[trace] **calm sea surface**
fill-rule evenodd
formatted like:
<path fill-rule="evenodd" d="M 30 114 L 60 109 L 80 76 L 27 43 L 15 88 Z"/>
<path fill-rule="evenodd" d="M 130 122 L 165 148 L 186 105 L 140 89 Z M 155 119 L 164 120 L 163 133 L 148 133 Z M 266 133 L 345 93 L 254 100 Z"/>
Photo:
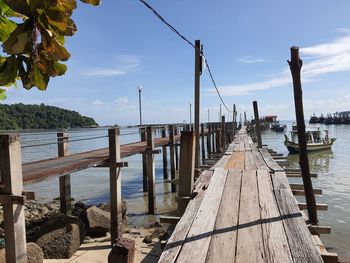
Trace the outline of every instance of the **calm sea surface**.
<path fill-rule="evenodd" d="M 346 257 L 350 257 L 350 161 L 349 157 L 350 143 L 350 125 L 327 126 L 323 125 L 317 125 L 320 129 L 328 128 L 330 136 L 337 139 L 331 150 L 323 151 L 309 154 L 311 172 L 318 174 L 318 178 L 313 179 L 314 188 L 320 188 L 324 191 L 322 196 L 317 196 L 318 203 L 324 203 L 328 205 L 328 212 L 319 212 L 320 225 L 332 226 L 332 235 L 322 235 L 322 240 L 329 246 L 335 248 L 337 252 Z M 161 214 L 166 214 L 175 210 L 175 195 L 171 193 L 170 184 L 163 182 L 162 159 L 161 154 L 155 157 L 156 171 L 156 194 L 157 216 L 147 216 L 147 196 L 142 191 L 142 176 L 141 155 L 136 155 L 124 159 L 129 162 L 129 167 L 122 169 L 122 195 L 128 202 L 128 219 L 130 224 L 137 225 L 147 225 Z M 80 200 L 90 204 L 97 204 L 109 201 L 109 174 L 107 168 L 90 168 L 71 175 L 72 195 L 76 200 Z M 38 200 L 47 201 L 59 196 L 58 185 L 58 179 L 54 178 L 35 184 L 26 186 L 25 188 L 37 192 Z M 57 156 L 57 144 L 43 146 L 22 148 L 22 155 L 23 163 Z M 293 165 L 298 163 L 298 155 L 289 155 L 283 144 L 283 133 L 278 133 L 268 130 L 263 133 L 263 143 L 280 153 L 286 154 Z M 21 132 L 22 146 L 56 142 L 56 131 L 40 132 Z M 74 153 L 101 148 L 108 146 L 108 137 L 72 142 L 69 146 L 70 153 Z M 82 129 L 72 130 L 70 136 L 72 140 L 95 137 L 107 136 L 107 129 L 103 128 L 96 129 Z M 136 129 L 121 129 L 121 144 L 140 140 Z M 293 178 L 292 182 L 302 182 L 301 178 Z M 285 122 L 290 128 L 290 122 Z M 160 138 L 160 133 L 155 135 Z"/>

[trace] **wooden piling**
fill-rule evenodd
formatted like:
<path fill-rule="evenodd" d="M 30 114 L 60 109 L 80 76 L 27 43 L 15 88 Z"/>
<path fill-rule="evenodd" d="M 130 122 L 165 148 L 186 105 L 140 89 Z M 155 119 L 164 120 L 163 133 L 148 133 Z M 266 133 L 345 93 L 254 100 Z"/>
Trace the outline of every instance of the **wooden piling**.
<path fill-rule="evenodd" d="M 66 214 L 71 214 L 71 187 L 70 174 L 67 174 L 60 177 L 59 178 L 60 201 L 60 212 Z M 58 157 L 63 157 L 69 155 L 68 139 L 69 135 L 68 133 L 62 132 L 58 132 L 57 134 L 58 146 Z"/>
<path fill-rule="evenodd" d="M 167 146 L 165 145 L 163 145 L 162 148 L 163 165 L 163 177 L 164 179 L 168 179 L 168 170 L 167 153 Z M 167 137 L 166 134 L 166 128 L 164 128 L 166 127 L 162 128 L 162 138 L 166 138 Z"/>
<path fill-rule="evenodd" d="M 147 164 L 146 157 L 146 153 L 142 153 L 142 161 L 143 179 L 143 192 L 147 192 L 148 190 L 147 172 L 146 166 Z M 146 131 L 144 127 L 143 127 L 141 128 L 140 129 L 140 133 L 141 141 L 146 141 Z"/>
<path fill-rule="evenodd" d="M 200 40 L 196 40 L 195 43 L 195 89 L 194 98 L 195 102 L 194 117 L 194 128 L 196 139 L 195 137 L 196 143 L 196 151 L 195 164 L 195 168 L 199 168 L 199 141 L 200 111 L 200 86 L 201 64 L 202 64 L 201 57 L 201 47 Z"/>
<path fill-rule="evenodd" d="M 175 153 L 175 142 L 174 129 L 174 125 L 169 125 L 169 138 L 170 156 L 170 164 L 171 180 L 175 180 L 176 178 L 176 173 L 175 158 L 176 160 Z M 172 182 L 171 187 L 172 192 L 176 192 L 176 184 Z"/>
<path fill-rule="evenodd" d="M 301 80 L 300 73 L 302 65 L 302 61 L 299 56 L 299 48 L 292 46 L 291 49 L 291 61 L 288 61 L 290 68 L 293 80 L 294 97 L 295 105 L 295 109 L 298 131 L 299 157 L 299 162 L 302 173 L 302 175 L 308 212 L 310 223 L 316 225 L 318 224 L 316 204 L 312 183 L 310 175 L 309 162 L 307 152 L 307 147 L 304 114 L 303 110 L 302 91 Z"/>
<path fill-rule="evenodd" d="M 211 125 L 211 129 L 212 143 L 212 152 L 215 152 L 213 153 L 217 152 L 216 145 L 216 124 L 214 123 L 209 124 Z"/>
<path fill-rule="evenodd" d="M 26 235 L 25 224 L 24 207 L 25 197 L 22 196 L 23 187 L 21 154 L 20 139 L 18 134 L 7 134 L 5 135 L 0 135 L 0 171 L 2 188 L 0 190 L 1 203 L 3 207 L 4 228 L 5 236 L 5 241 L 6 263 L 27 263 Z M 20 202 L 15 202 L 10 196 L 17 197 L 15 198 L 22 201 Z"/>
<path fill-rule="evenodd" d="M 117 242 L 117 240 L 122 238 L 122 213 L 121 184 L 121 167 L 118 166 L 121 160 L 120 153 L 120 139 L 119 141 L 120 133 L 120 128 L 111 128 L 108 130 L 109 142 L 109 155 L 110 185 L 110 205 L 111 227 L 111 243 L 112 245 Z"/>
<path fill-rule="evenodd" d="M 261 130 L 259 117 L 258 106 L 256 101 L 253 101 L 253 105 L 255 120 L 255 126 L 256 136 L 257 138 L 258 148 L 262 148 L 262 145 Z"/>
<path fill-rule="evenodd" d="M 226 149 L 226 129 L 225 116 L 221 116 L 221 150 Z"/>
<path fill-rule="evenodd" d="M 206 143 L 207 149 L 207 157 L 209 158 L 211 154 L 211 128 L 210 123 L 208 123 L 206 124 L 207 130 L 207 145 Z"/>
<path fill-rule="evenodd" d="M 151 126 L 148 126 L 147 129 L 146 133 L 147 149 L 146 153 L 147 155 L 146 159 L 147 161 L 147 168 L 148 188 L 148 204 L 149 214 L 155 214 L 155 173 L 154 156 L 154 152 L 153 154 L 154 149 L 153 130 Z"/>
<path fill-rule="evenodd" d="M 216 132 L 216 151 L 217 153 L 221 153 L 222 151 L 222 136 L 221 138 L 222 134 L 221 129 L 219 129 L 217 128 L 215 132 Z"/>
<path fill-rule="evenodd" d="M 205 142 L 204 129 L 204 125 L 202 122 L 201 127 L 201 151 L 202 163 L 203 165 L 206 158 L 205 151 Z"/>
<path fill-rule="evenodd" d="M 179 179 L 178 200 L 178 216 L 182 216 L 186 208 L 193 190 L 194 178 L 194 171 L 195 167 L 194 163 L 195 159 L 195 136 L 194 132 L 181 132 L 180 163 Z"/>
<path fill-rule="evenodd" d="M 179 145 L 175 143 L 175 149 L 174 147 L 175 151 L 175 170 L 178 171 L 179 169 L 179 156 L 178 149 Z M 178 133 L 178 127 L 176 126 L 174 126 L 174 135 L 176 136 Z"/>

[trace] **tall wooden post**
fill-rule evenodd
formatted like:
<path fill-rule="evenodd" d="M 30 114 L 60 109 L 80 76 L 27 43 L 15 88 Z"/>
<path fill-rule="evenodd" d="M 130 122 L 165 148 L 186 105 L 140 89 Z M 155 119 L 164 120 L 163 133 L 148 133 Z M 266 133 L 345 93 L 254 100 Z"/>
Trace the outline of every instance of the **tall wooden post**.
<path fill-rule="evenodd" d="M 236 106 L 234 103 L 233 107 L 234 115 L 234 123 L 233 121 L 234 127 L 234 136 L 236 134 L 237 122 L 237 115 Z"/>
<path fill-rule="evenodd" d="M 200 85 L 201 65 L 202 61 L 201 60 L 201 47 L 200 40 L 196 40 L 195 43 L 195 91 L 194 95 L 195 103 L 195 119 L 194 128 L 196 139 L 196 147 L 195 164 L 195 168 L 199 168 L 199 133 L 200 127 L 199 129 L 200 123 Z"/>
<path fill-rule="evenodd" d="M 162 149 L 163 165 L 163 177 L 164 179 L 168 179 L 168 170 L 167 153 L 167 147 L 165 144 L 163 147 L 162 145 Z M 162 128 L 162 138 L 166 138 L 167 137 L 166 134 L 166 128 L 164 128 L 166 127 Z"/>
<path fill-rule="evenodd" d="M 71 214 L 71 187 L 70 174 L 67 174 L 60 177 L 59 178 L 60 201 L 60 212 L 66 214 Z M 58 147 L 58 157 L 62 157 L 67 156 L 69 155 L 68 140 L 69 133 L 59 132 L 57 133 Z"/>
<path fill-rule="evenodd" d="M 0 190 L 1 203 L 3 207 L 4 228 L 5 234 L 5 241 L 6 263 L 27 263 L 26 235 L 25 224 L 24 205 L 25 199 L 22 195 L 23 187 L 21 154 L 20 139 L 18 134 L 7 134 L 5 135 L 0 135 L 0 171 L 2 188 Z M 11 196 L 20 198 L 21 202 L 16 202 L 11 197 Z"/>
<path fill-rule="evenodd" d="M 216 145 L 216 123 L 211 123 L 211 127 L 212 139 L 212 151 L 213 153 L 217 152 Z"/>
<path fill-rule="evenodd" d="M 294 97 L 295 105 L 295 109 L 298 131 L 299 157 L 299 163 L 301 168 L 303 181 L 306 200 L 308 213 L 311 224 L 317 225 L 318 223 L 316 204 L 312 183 L 310 175 L 309 162 L 307 152 L 307 147 L 304 114 L 303 110 L 302 91 L 301 78 L 300 73 L 302 65 L 302 61 L 299 56 L 299 47 L 291 47 L 291 61 L 288 61 L 290 68 L 293 80 Z"/>
<path fill-rule="evenodd" d="M 215 133 L 216 131 L 216 151 L 217 153 L 221 153 L 222 151 L 222 140 L 221 135 L 222 137 L 222 133 L 221 129 L 217 128 L 216 127 Z"/>
<path fill-rule="evenodd" d="M 147 163 L 147 167 L 148 187 L 148 204 L 149 214 L 155 214 L 155 174 L 154 155 L 153 153 L 154 149 L 153 130 L 151 126 L 148 126 L 147 129 L 146 133 L 147 149 L 146 153 L 147 157 L 146 156 Z"/>
<path fill-rule="evenodd" d="M 210 157 L 211 153 L 211 128 L 210 123 L 207 123 L 206 128 L 207 126 L 207 146 L 206 144 L 207 148 L 207 154 L 208 158 Z"/>
<path fill-rule="evenodd" d="M 221 147 L 222 149 L 226 149 L 226 129 L 225 116 L 221 116 L 221 134 L 222 132 L 221 137 Z"/>
<path fill-rule="evenodd" d="M 256 101 L 253 101 L 253 105 L 255 120 L 255 127 L 257 140 L 258 144 L 258 148 L 262 148 L 262 142 L 261 133 L 260 122 L 259 117 L 258 106 Z"/>
<path fill-rule="evenodd" d="M 204 164 L 206 156 L 205 155 L 205 142 L 204 129 L 204 125 L 202 122 L 201 127 L 201 146 L 202 160 L 202 164 Z"/>
<path fill-rule="evenodd" d="M 194 168 L 195 150 L 195 136 L 193 132 L 181 132 L 180 163 L 179 179 L 178 200 L 178 216 L 182 216 L 186 208 L 193 190 L 194 180 L 194 172 L 195 166 Z"/>
<path fill-rule="evenodd" d="M 121 206 L 122 202 L 121 197 L 121 167 L 118 166 L 121 160 L 120 153 L 120 143 L 119 139 L 120 135 L 120 128 L 111 128 L 108 130 L 109 142 L 109 154 L 110 158 L 109 162 L 110 178 L 110 204 L 111 226 L 111 241 L 112 245 L 117 242 L 117 240 L 122 238 L 122 210 Z"/>
<path fill-rule="evenodd" d="M 175 146 L 174 127 L 173 125 L 169 125 L 169 138 L 170 156 L 170 164 L 171 180 L 175 180 L 176 179 L 176 175 L 175 158 Z M 176 192 L 176 184 L 172 182 L 171 187 L 172 192 Z"/>
<path fill-rule="evenodd" d="M 142 160 L 143 178 L 143 192 L 147 192 L 148 190 L 147 172 L 147 168 L 146 153 L 142 153 Z M 140 130 L 141 141 L 146 141 L 146 130 L 143 126 Z"/>
<path fill-rule="evenodd" d="M 176 142 L 175 145 L 175 149 L 174 147 L 175 151 L 175 170 L 178 171 L 179 169 L 179 157 L 178 148 L 179 146 Z M 174 135 L 175 137 L 178 133 L 178 131 L 177 126 L 174 126 Z"/>

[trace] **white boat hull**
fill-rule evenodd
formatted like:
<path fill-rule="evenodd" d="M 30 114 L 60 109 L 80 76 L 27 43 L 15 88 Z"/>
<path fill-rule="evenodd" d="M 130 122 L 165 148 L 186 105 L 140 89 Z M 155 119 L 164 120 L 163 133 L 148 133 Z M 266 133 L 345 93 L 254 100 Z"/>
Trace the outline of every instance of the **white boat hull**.
<path fill-rule="evenodd" d="M 318 151 L 322 150 L 331 149 L 332 146 L 335 140 L 333 137 L 328 143 L 317 143 L 307 144 L 307 151 Z M 298 144 L 288 140 L 285 140 L 284 144 L 291 153 L 295 153 L 299 152 L 299 146 Z"/>

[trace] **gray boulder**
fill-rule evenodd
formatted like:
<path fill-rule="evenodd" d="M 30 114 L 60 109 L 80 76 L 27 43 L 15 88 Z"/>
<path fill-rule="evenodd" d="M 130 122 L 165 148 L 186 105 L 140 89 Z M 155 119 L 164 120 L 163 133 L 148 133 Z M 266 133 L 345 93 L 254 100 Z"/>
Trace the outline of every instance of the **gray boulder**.
<path fill-rule="evenodd" d="M 58 259 L 62 258 L 67 259 L 73 256 L 80 246 L 84 240 L 86 231 L 84 223 L 80 219 L 61 214 L 56 217 L 50 219 L 40 226 L 40 230 L 36 234 L 35 243 L 40 246 L 44 254 L 44 258 L 51 259 Z"/>
<path fill-rule="evenodd" d="M 33 243 L 27 243 L 27 263 L 43 263 L 43 254 L 42 250 L 37 244 Z M 0 251 L 0 263 L 5 263 L 5 248 L 2 248 Z"/>
<path fill-rule="evenodd" d="M 82 218 L 86 226 L 87 235 L 93 237 L 102 237 L 106 235 L 106 234 L 110 229 L 110 213 L 107 212 L 102 210 L 95 206 L 92 206 L 85 210 L 85 211 L 82 216 Z"/>

